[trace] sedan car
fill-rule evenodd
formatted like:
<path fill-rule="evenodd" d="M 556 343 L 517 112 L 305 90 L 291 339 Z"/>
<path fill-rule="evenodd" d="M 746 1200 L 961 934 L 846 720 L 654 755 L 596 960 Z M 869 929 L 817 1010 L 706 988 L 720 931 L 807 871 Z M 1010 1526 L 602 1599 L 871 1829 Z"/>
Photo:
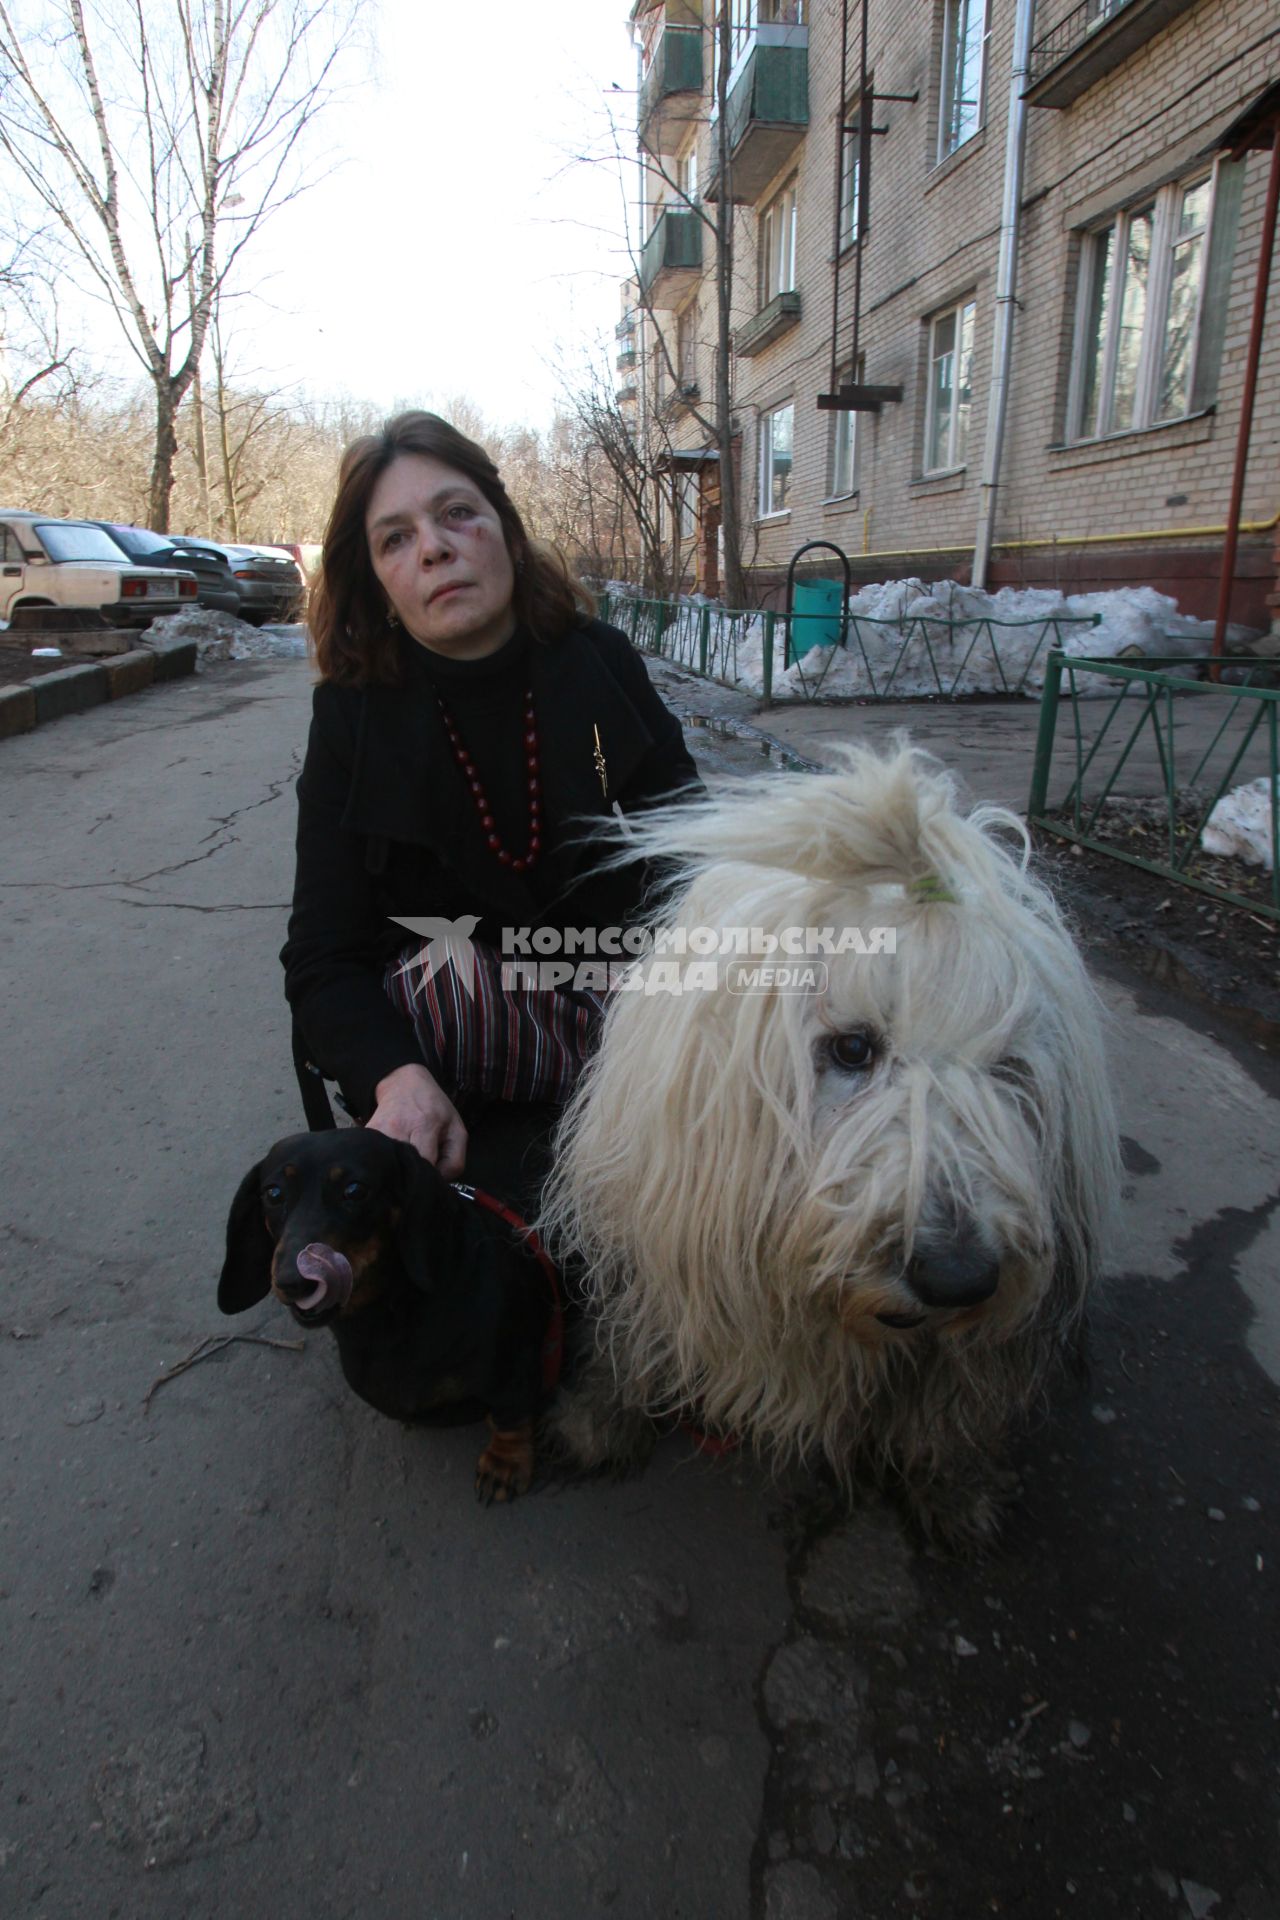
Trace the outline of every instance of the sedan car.
<path fill-rule="evenodd" d="M 136 564 L 192 572 L 196 578 L 198 603 L 203 608 L 239 616 L 241 608 L 241 590 L 226 560 L 210 547 L 176 536 L 161 535 L 146 529 L 115 523 L 97 522 Z"/>
<path fill-rule="evenodd" d="M 193 573 L 135 564 L 109 534 L 93 522 L 67 520 L 28 511 L 0 509 L 0 619 L 9 620 L 21 609 L 56 608 L 97 610 L 116 627 L 146 627 L 156 618 L 196 605 L 197 587 Z"/>
<path fill-rule="evenodd" d="M 244 545 L 226 545 L 201 539 L 199 545 L 212 549 L 225 557 L 241 593 L 240 617 L 253 625 L 294 620 L 303 599 L 303 585 L 295 563 L 283 553 L 271 554 L 261 549 Z"/>

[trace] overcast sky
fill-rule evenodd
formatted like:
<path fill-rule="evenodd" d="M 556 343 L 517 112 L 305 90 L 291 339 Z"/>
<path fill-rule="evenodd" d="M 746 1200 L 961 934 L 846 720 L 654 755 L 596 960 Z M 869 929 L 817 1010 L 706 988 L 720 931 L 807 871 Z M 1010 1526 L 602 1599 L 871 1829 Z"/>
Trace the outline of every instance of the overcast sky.
<path fill-rule="evenodd" d="M 633 127 L 635 58 L 627 33 L 625 0 L 554 0 L 535 8 L 524 0 L 383 0 L 364 14 L 372 43 L 369 78 L 322 125 L 346 163 L 271 224 L 269 251 L 283 269 L 270 282 L 270 304 L 242 302 L 236 331 L 252 339 L 262 368 L 319 396 L 343 392 L 381 404 L 464 393 L 495 421 L 545 424 L 553 407 L 555 351 L 613 331 L 627 259 L 622 239 L 623 203 L 616 167 L 572 164 L 575 153 L 609 151 L 608 116 Z"/>
<path fill-rule="evenodd" d="M 603 335 L 611 348 L 628 261 L 624 237 L 624 204 L 611 121 L 634 156 L 635 58 L 627 29 L 627 0 L 416 0 L 371 0 L 359 10 L 364 45 L 349 50 L 346 95 L 316 123 L 325 178 L 268 222 L 240 282 L 252 291 L 229 305 L 233 380 L 317 399 L 346 396 L 383 406 L 467 396 L 493 424 L 547 425 L 555 402 L 557 357 L 583 354 Z M 141 371 L 101 302 L 73 319 L 92 364 L 135 384 Z M 634 160 L 625 172 L 634 198 Z"/>

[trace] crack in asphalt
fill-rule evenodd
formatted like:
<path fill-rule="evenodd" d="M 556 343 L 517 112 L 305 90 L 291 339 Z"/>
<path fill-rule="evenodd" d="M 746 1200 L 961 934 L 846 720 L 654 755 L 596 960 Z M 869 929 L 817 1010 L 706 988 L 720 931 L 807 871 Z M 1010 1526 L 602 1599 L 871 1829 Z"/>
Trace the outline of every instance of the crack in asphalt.
<path fill-rule="evenodd" d="M 262 903 L 222 903 L 213 905 L 165 900 L 122 900 L 120 904 L 134 909 L 146 911 L 187 911 L 204 914 L 213 914 L 263 911 L 275 913 L 287 913 L 291 907 L 289 901 Z"/>
<path fill-rule="evenodd" d="M 280 798 L 286 787 L 293 783 L 299 767 L 299 756 L 295 753 L 291 759 L 289 771 L 277 780 L 269 783 L 267 792 L 263 797 L 235 809 L 226 816 L 212 816 L 218 824 L 212 832 L 226 829 L 243 815 L 271 803 Z M 212 833 L 205 838 L 212 838 Z"/>
<path fill-rule="evenodd" d="M 181 861 L 149 871 L 137 877 L 128 877 L 116 882 L 117 885 L 141 888 L 146 881 L 159 877 L 176 873 L 202 862 L 238 843 L 238 836 L 231 835 L 203 853 L 191 856 Z"/>

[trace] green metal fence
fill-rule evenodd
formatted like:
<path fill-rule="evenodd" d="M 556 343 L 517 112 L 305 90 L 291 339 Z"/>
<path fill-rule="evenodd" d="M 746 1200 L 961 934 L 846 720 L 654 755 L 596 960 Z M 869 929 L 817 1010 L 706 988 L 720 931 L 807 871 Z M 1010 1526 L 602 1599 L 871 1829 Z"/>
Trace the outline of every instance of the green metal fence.
<path fill-rule="evenodd" d="M 601 616 L 624 630 L 637 646 L 702 675 L 762 692 L 763 698 L 823 699 L 960 698 L 975 691 L 1020 695 L 1032 690 L 1037 666 L 1050 648 L 1060 648 L 1066 631 L 1090 630 L 1099 624 L 1098 616 L 1047 615 L 1030 621 L 1004 621 L 993 617 L 951 618 L 936 614 L 880 619 L 850 614 L 846 647 L 822 648 L 816 666 L 792 658 L 786 617 L 772 610 L 740 611 L 602 593 Z M 838 694 L 829 683 L 834 664 L 843 657 L 857 667 L 857 685 Z"/>
<path fill-rule="evenodd" d="M 1070 658 L 1055 648 L 1047 658 L 1028 820 L 1043 830 L 1280 922 L 1280 807 L 1278 803 L 1280 690 L 1263 686 L 1219 684 L 1197 677 L 1208 661 L 1147 661 L 1142 667 L 1094 659 Z M 1215 878 L 1214 859 L 1201 847 L 1201 833 L 1218 801 L 1230 790 L 1257 779 L 1269 779 L 1271 870 L 1260 869 L 1258 894 L 1245 894 Z M 1100 698 L 1099 677 L 1108 684 Z"/>

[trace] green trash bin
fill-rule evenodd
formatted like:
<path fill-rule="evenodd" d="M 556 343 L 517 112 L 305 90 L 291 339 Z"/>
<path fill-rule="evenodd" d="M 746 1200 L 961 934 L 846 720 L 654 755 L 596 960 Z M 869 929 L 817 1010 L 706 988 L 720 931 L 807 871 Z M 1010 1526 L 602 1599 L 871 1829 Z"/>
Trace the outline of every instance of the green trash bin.
<path fill-rule="evenodd" d="M 838 643 L 841 636 L 841 613 L 844 588 L 840 582 L 824 580 L 796 584 L 794 591 L 790 657 L 789 664 L 793 664 L 816 646 L 829 647 Z"/>

